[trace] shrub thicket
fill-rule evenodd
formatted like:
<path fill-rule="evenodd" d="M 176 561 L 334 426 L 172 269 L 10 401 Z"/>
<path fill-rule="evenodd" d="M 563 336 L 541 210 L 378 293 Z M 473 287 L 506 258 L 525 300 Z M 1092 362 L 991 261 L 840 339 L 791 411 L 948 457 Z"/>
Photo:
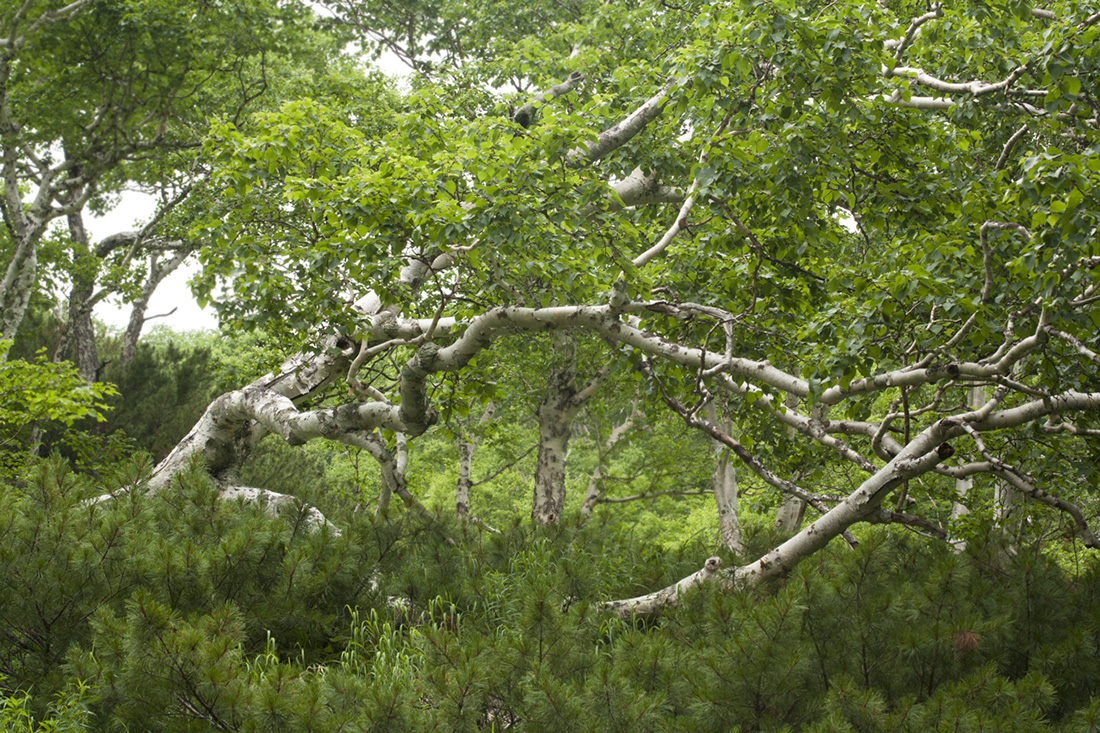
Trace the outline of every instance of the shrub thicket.
<path fill-rule="evenodd" d="M 519 523 L 496 536 L 396 513 L 382 520 L 348 510 L 336 518 L 343 531 L 310 531 L 303 512 L 272 519 L 262 508 L 220 501 L 200 473 L 183 474 L 171 489 L 150 497 L 140 487 L 146 464 L 123 467 L 104 486 L 55 459 L 42 462 L 26 485 L 0 497 L 0 715 L 25 729 L 85 730 L 502 730 L 991 730 L 1077 730 L 1100 724 L 1100 661 L 1098 657 L 1100 575 L 1093 569 L 1069 575 L 1035 548 L 976 547 L 964 555 L 887 530 L 868 534 L 857 550 L 838 544 L 772 587 L 732 594 L 703 589 L 654 622 L 622 622 L 601 610 L 598 600 L 643 592 L 684 575 L 709 551 L 701 542 L 672 551 L 622 532 L 613 522 L 538 531 Z M 111 502 L 87 502 L 107 489 L 124 489 Z"/>

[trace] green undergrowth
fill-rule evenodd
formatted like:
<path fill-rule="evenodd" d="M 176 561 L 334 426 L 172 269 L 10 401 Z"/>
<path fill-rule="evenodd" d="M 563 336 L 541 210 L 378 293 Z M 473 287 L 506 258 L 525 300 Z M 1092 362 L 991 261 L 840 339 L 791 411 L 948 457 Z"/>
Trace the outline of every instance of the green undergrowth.
<path fill-rule="evenodd" d="M 655 620 L 619 620 L 602 609 L 599 602 L 656 590 L 695 570 L 715 548 L 703 535 L 672 549 L 601 517 L 547 531 L 516 521 L 496 536 L 441 520 L 429 523 L 398 509 L 381 520 L 335 500 L 328 508 L 342 532 L 311 531 L 303 509 L 273 519 L 261 508 L 220 501 L 200 473 L 186 473 L 169 489 L 150 497 L 140 487 L 149 464 L 137 462 L 102 480 L 78 475 L 57 459 L 42 462 L 26 484 L 0 494 L 0 719 L 4 730 L 204 731 L 209 730 L 624 730 L 767 730 L 866 731 L 1088 730 L 1100 727 L 1100 572 L 1090 559 L 1068 574 L 1035 546 L 1006 549 L 973 541 L 965 555 L 896 530 L 868 530 L 857 550 L 838 543 L 803 563 L 781 583 L 735 593 L 703 588 Z M 749 537 L 750 553 L 761 552 L 776 538 L 761 530 Z M 92 504 L 87 499 L 121 488 L 113 500 Z"/>

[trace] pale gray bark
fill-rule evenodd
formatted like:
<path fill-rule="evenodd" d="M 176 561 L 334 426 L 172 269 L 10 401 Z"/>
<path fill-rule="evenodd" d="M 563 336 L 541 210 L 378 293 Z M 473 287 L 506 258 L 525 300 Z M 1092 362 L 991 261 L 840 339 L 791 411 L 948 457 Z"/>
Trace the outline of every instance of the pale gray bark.
<path fill-rule="evenodd" d="M 725 547 L 738 555 L 743 555 L 745 551 L 738 510 L 738 490 L 736 468 L 730 461 L 730 452 L 727 446 L 712 437 L 711 442 L 716 455 L 716 462 L 713 478 L 713 491 L 719 523 L 719 537 Z M 732 434 L 732 420 L 727 416 L 723 424 L 712 401 L 707 405 L 708 417 L 713 424 L 720 425 L 727 434 Z"/>
<path fill-rule="evenodd" d="M 597 461 L 590 478 L 584 501 L 581 508 L 581 512 L 584 517 L 590 517 L 596 504 L 600 502 L 603 491 L 604 474 L 603 470 L 606 459 L 619 443 L 633 428 L 636 420 L 640 415 L 637 409 L 637 400 L 632 405 L 631 414 L 621 423 L 614 427 L 602 447 L 597 452 Z"/>
<path fill-rule="evenodd" d="M 136 353 L 137 347 L 144 325 L 150 320 L 159 316 L 146 316 L 148 304 L 155 290 L 166 277 L 177 269 L 184 261 L 190 252 L 190 248 L 182 248 L 165 259 L 161 259 L 161 254 L 154 252 L 150 257 L 149 269 L 140 296 L 131 304 L 131 314 L 123 336 L 120 359 L 122 366 L 130 363 Z"/>
<path fill-rule="evenodd" d="M 220 488 L 219 497 L 224 501 L 239 501 L 249 504 L 260 504 L 271 517 L 280 516 L 283 512 L 299 508 L 299 501 L 295 497 L 268 490 L 244 486 L 231 485 Z M 340 530 L 331 522 L 315 507 L 303 507 L 305 522 L 308 529 L 315 530 L 326 527 L 337 536 L 341 534 Z"/>
<path fill-rule="evenodd" d="M 75 365 L 81 378 L 89 382 L 96 381 L 100 365 L 98 355 L 91 302 L 95 287 L 98 265 L 92 251 L 81 211 L 71 211 L 66 218 L 72 247 L 73 264 L 67 310 L 67 319 L 54 355 L 55 362 L 69 357 Z"/>
<path fill-rule="evenodd" d="M 726 570 L 707 567 L 678 584 L 649 595 L 608 604 L 619 613 L 651 613 L 676 599 L 683 588 L 714 579 L 731 588 L 777 577 L 859 521 L 900 521 L 920 527 L 919 519 L 881 509 L 882 498 L 906 481 L 933 471 L 956 478 L 979 472 L 1012 475 L 1007 467 L 995 461 L 957 466 L 941 464 L 955 452 L 947 441 L 1004 430 L 1070 413 L 1100 411 L 1100 393 L 1072 391 L 1034 396 L 1017 389 L 1007 375 L 1047 341 L 1049 325 L 1043 314 L 1033 335 L 1018 340 L 1011 335 L 984 361 L 915 366 L 827 388 L 818 403 L 838 404 L 851 394 L 873 394 L 900 386 L 932 385 L 944 381 L 1003 381 L 995 395 L 981 406 L 938 419 L 903 446 L 889 435 L 887 419 L 878 423 L 826 419 L 823 412 L 805 416 L 760 390 L 766 384 L 774 392 L 806 397 L 807 382 L 766 362 L 743 359 L 666 340 L 619 319 L 617 313 L 655 311 L 665 314 L 686 304 L 627 303 L 621 310 L 609 306 L 566 306 L 536 309 L 512 307 L 493 309 L 462 324 L 449 325 L 446 347 L 424 342 L 401 371 L 400 402 L 356 402 L 324 410 L 302 411 L 294 404 L 346 371 L 353 345 L 289 365 L 282 373 L 220 398 L 175 452 L 159 466 L 152 483 L 162 482 L 192 456 L 201 456 L 213 475 L 226 485 L 241 445 L 270 430 L 295 443 L 320 437 L 368 449 L 379 426 L 414 437 L 428 428 L 434 416 L 428 396 L 429 375 L 461 369 L 498 337 L 525 332 L 582 330 L 698 373 L 706 381 L 733 394 L 755 394 L 750 404 L 806 437 L 827 447 L 869 474 L 860 486 L 830 509 L 823 504 L 836 498 L 817 496 L 772 472 L 735 440 L 681 405 L 676 410 L 728 447 L 771 486 L 804 499 L 825 513 L 754 563 Z M 563 409 L 576 408 L 596 390 L 597 378 L 567 402 L 559 399 L 572 390 L 568 368 L 559 367 L 554 377 L 559 388 L 547 414 L 560 422 Z M 1034 488 L 1027 495 L 1074 517 L 1080 534 L 1095 543 L 1077 507 Z M 859 435 L 877 445 L 875 456 L 886 463 L 880 466 L 838 440 L 837 435 Z M 422 323 L 391 317 L 384 326 L 386 339 L 424 332 Z M 564 459 L 567 439 L 548 449 Z M 1005 405 L 1004 394 L 1015 389 L 1014 399 Z M 535 501 L 553 496 L 545 490 Z M 547 501 L 550 513 L 561 509 Z M 547 431 L 554 440 L 562 431 Z M 931 404 L 942 413 L 949 408 Z"/>
<path fill-rule="evenodd" d="M 905 480 L 926 473 L 951 453 L 942 448 L 945 440 L 954 430 L 950 420 L 941 420 L 931 426 L 909 444 L 898 456 L 872 476 L 834 508 L 805 527 L 795 535 L 753 562 L 736 568 L 709 572 L 707 567 L 674 585 L 651 594 L 607 603 L 606 607 L 622 616 L 650 615 L 676 603 L 683 592 L 704 582 L 715 580 L 729 588 L 751 586 L 785 575 L 801 560 L 817 551 L 857 522 L 872 514 L 879 506 L 885 496 Z"/>
<path fill-rule="evenodd" d="M 953 527 L 963 517 L 971 513 L 967 503 L 973 488 L 973 476 L 966 476 L 955 479 L 955 496 L 948 526 Z M 977 410 L 987 403 L 987 397 L 985 389 L 976 385 L 967 391 L 967 405 L 972 409 Z M 952 531 L 948 539 L 958 553 L 966 550 L 967 542 Z"/>
<path fill-rule="evenodd" d="M 567 162 L 571 165 L 583 165 L 598 161 L 628 142 L 661 114 L 668 101 L 671 90 L 685 80 L 675 78 L 668 81 L 660 91 L 647 100 L 619 122 L 599 134 L 597 138 L 583 149 L 572 152 L 567 157 Z"/>
<path fill-rule="evenodd" d="M 774 528 L 785 534 L 792 534 L 798 531 L 802 524 L 807 503 L 797 496 L 788 495 L 778 509 L 774 523 Z M 798 405 L 798 399 L 792 395 L 788 395 L 785 401 L 786 407 L 793 411 Z M 788 438 L 795 438 L 796 428 L 789 425 L 787 429 Z"/>
<path fill-rule="evenodd" d="M 1071 390 L 1059 395 L 995 412 L 991 401 L 980 409 L 938 420 L 919 434 L 883 467 L 878 470 L 831 510 L 805 527 L 797 534 L 752 563 L 719 573 L 700 571 L 672 586 L 647 595 L 605 603 L 606 607 L 623 616 L 653 614 L 677 602 L 682 591 L 714 579 L 727 588 L 751 586 L 786 574 L 801 560 L 815 552 L 858 521 L 880 521 L 882 500 L 904 482 L 933 471 L 955 452 L 948 441 L 972 431 L 977 433 L 1008 429 L 1039 419 L 1044 412 L 1093 411 L 1100 409 L 1100 393 L 1082 393 Z M 1030 494 L 1038 500 L 1066 511 L 1079 520 L 1077 529 L 1090 547 L 1100 547 L 1100 543 L 1084 522 L 1081 512 L 1071 504 L 1033 489 Z M 1017 488 L 1025 489 L 1026 483 L 1013 481 Z M 983 468 L 990 473 L 997 470 L 994 465 Z"/>
<path fill-rule="evenodd" d="M 538 107 L 547 102 L 574 90 L 585 77 L 581 72 L 573 72 L 562 82 L 546 90 L 535 95 L 533 100 L 516 110 L 513 115 L 513 121 L 525 128 L 529 128 L 533 123 L 537 114 Z"/>
<path fill-rule="evenodd" d="M 476 449 L 477 441 L 473 438 L 468 439 L 460 437 L 458 442 L 459 460 L 459 473 L 456 484 L 455 513 L 459 518 L 469 515 L 469 494 L 472 483 L 471 477 L 473 456 Z"/>
<path fill-rule="evenodd" d="M 224 395 L 213 402 L 190 432 L 156 468 L 150 483 L 153 490 L 164 486 L 193 459 L 200 459 L 215 479 L 230 478 L 236 473 L 252 445 L 266 433 L 258 423 L 263 421 L 280 430 L 287 440 L 306 439 L 304 431 L 298 435 L 291 425 L 285 430 L 279 421 L 300 416 L 294 403 L 324 388 L 346 368 L 349 358 L 346 350 L 338 350 L 334 342 L 321 356 L 297 355 L 284 364 L 280 373 L 266 375 L 244 389 Z M 328 421 L 340 423 L 341 417 L 329 410 Z M 321 421 L 320 415 L 314 420 L 301 421 L 307 426 Z M 229 479 L 225 483 L 238 483 Z"/>
<path fill-rule="evenodd" d="M 458 439 L 459 461 L 459 473 L 456 485 L 456 515 L 460 518 L 469 517 L 469 493 L 473 484 L 472 477 L 472 467 L 473 457 L 481 438 L 475 431 L 467 434 L 460 435 Z M 478 421 L 477 428 L 481 428 L 492 419 L 496 406 L 495 402 L 490 400 Z"/>
<path fill-rule="evenodd" d="M 554 339 L 555 350 L 561 360 L 548 374 L 547 391 L 537 410 L 538 432 L 538 447 L 531 517 L 539 524 L 548 525 L 556 523 L 560 518 L 564 509 L 567 454 L 574 418 L 595 393 L 608 376 L 609 370 L 604 366 L 581 389 L 576 385 L 577 356 L 575 339 L 567 334 L 559 334 Z"/>
<path fill-rule="evenodd" d="M 774 525 L 777 530 L 786 534 L 793 534 L 802 526 L 806 505 L 803 500 L 795 496 L 786 496 L 776 513 Z"/>

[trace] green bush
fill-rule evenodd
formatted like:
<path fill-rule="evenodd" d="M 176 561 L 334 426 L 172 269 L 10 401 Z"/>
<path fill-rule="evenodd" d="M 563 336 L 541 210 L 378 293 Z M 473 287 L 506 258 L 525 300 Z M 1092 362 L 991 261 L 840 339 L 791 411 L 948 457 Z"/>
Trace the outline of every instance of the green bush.
<path fill-rule="evenodd" d="M 1095 568 L 1070 575 L 1034 548 L 1020 547 L 1014 555 L 975 543 L 966 555 L 885 529 L 865 532 L 857 550 L 838 543 L 770 587 L 730 594 L 704 587 L 655 620 L 620 620 L 602 610 L 598 601 L 651 591 L 691 572 L 711 548 L 703 537 L 671 549 L 610 521 L 543 529 L 518 521 L 499 534 L 469 533 L 447 520 L 427 521 L 398 507 L 382 521 L 339 500 L 329 506 L 341 531 L 310 530 L 303 507 L 274 519 L 261 507 L 222 501 L 200 472 L 185 473 L 169 488 L 151 496 L 142 487 L 148 463 L 126 464 L 105 480 L 78 475 L 58 458 L 41 461 L 24 487 L 0 494 L 0 704 L 6 730 L 500 730 L 1003 730 L 1088 730 L 1100 719 L 1096 602 L 1100 580 Z M 89 502 L 108 491 L 117 492 L 111 501 Z"/>

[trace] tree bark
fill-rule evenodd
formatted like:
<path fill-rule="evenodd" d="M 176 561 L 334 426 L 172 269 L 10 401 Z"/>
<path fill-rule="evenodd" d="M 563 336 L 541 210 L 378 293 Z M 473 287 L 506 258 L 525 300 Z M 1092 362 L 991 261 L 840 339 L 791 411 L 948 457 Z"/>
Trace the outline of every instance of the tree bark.
<path fill-rule="evenodd" d="M 603 492 L 603 467 L 608 456 L 622 439 L 633 427 L 636 419 L 640 414 L 637 409 L 637 399 L 632 405 L 631 414 L 621 423 L 612 430 L 607 440 L 598 452 L 596 467 L 590 477 L 589 484 L 584 501 L 581 508 L 582 515 L 586 518 L 590 517 Z"/>
<path fill-rule="evenodd" d="M 151 257 L 148 276 L 142 288 L 142 293 L 133 303 L 127 327 L 123 336 L 120 360 L 122 365 L 128 364 L 134 357 L 143 327 L 149 319 L 145 314 L 150 300 L 155 290 L 165 278 L 179 267 L 191 251 L 190 249 L 183 249 L 173 254 L 169 259 L 162 262 L 158 253 L 153 253 Z"/>
<path fill-rule="evenodd" d="M 68 302 L 68 320 L 62 331 L 62 335 L 54 356 L 55 362 L 69 357 L 76 366 L 81 378 L 89 382 L 97 381 L 99 362 L 91 302 L 97 279 L 98 264 L 91 248 L 81 212 L 75 211 L 67 215 L 67 220 L 73 255 L 72 280 Z"/>
<path fill-rule="evenodd" d="M 565 360 L 550 369 L 547 385 L 547 394 L 538 407 L 538 447 L 532 508 L 532 517 L 537 524 L 554 525 L 560 518 L 564 509 L 567 450 L 575 416 L 594 394 L 610 372 L 606 367 L 598 371 L 583 389 L 576 389 L 576 340 L 571 336 L 560 332 L 554 336 L 555 351 Z"/>
<path fill-rule="evenodd" d="M 719 537 L 723 546 L 738 555 L 743 555 L 745 551 L 738 510 L 738 487 L 735 467 L 730 460 L 730 451 L 726 446 L 712 437 L 711 441 L 716 455 L 716 462 L 713 478 L 713 491 L 719 522 Z M 712 401 L 707 405 L 708 417 L 714 425 L 720 424 L 717 412 Z M 728 434 L 732 434 L 732 420 L 727 417 L 724 422 L 723 429 Z"/>
<path fill-rule="evenodd" d="M 456 516 L 461 519 L 469 516 L 469 492 L 472 485 L 472 462 L 474 454 L 480 441 L 480 436 L 476 434 L 464 434 L 459 436 L 458 442 L 459 458 L 459 474 L 456 484 Z M 496 408 L 495 402 L 490 401 L 478 422 L 478 428 L 491 420 Z"/>
<path fill-rule="evenodd" d="M 804 517 L 806 504 L 800 498 L 793 496 L 787 496 L 777 511 L 774 525 L 777 530 L 786 534 L 792 534 L 800 528 Z"/>
<path fill-rule="evenodd" d="M 798 562 L 819 550 L 854 524 L 872 515 L 887 495 L 904 481 L 932 470 L 943 460 L 952 454 L 944 442 L 953 433 L 956 426 L 950 419 L 944 419 L 930 426 L 884 467 L 880 469 L 835 507 L 803 528 L 798 533 L 753 562 L 736 568 L 721 571 L 715 557 L 708 560 L 704 568 L 673 585 L 648 595 L 606 603 L 605 607 L 624 617 L 635 615 L 651 615 L 677 603 L 682 592 L 714 579 L 731 589 L 752 586 L 786 575 Z"/>
<path fill-rule="evenodd" d="M 967 541 L 956 534 L 955 529 L 957 520 L 971 512 L 966 502 L 973 487 L 973 477 L 967 476 L 955 480 L 955 498 L 952 505 L 952 509 L 948 525 L 950 533 L 949 540 L 957 552 L 965 552 L 967 545 Z M 967 405 L 972 409 L 976 410 L 982 407 L 986 401 L 986 394 L 983 387 L 972 387 L 967 392 Z"/>
<path fill-rule="evenodd" d="M 555 391 L 550 393 L 538 408 L 538 445 L 532 509 L 532 517 L 538 523 L 544 525 L 554 524 L 559 520 L 564 507 L 566 458 L 572 423 L 567 404 L 570 394 Z"/>
<path fill-rule="evenodd" d="M 801 526 L 805 514 L 806 504 L 800 497 L 788 495 L 783 502 L 777 512 L 774 524 L 775 529 L 785 534 L 792 534 L 798 531 Z M 786 407 L 793 409 L 798 407 L 798 399 L 794 395 L 788 394 L 785 400 Z M 795 437 L 797 431 L 792 427 L 788 427 L 787 431 L 789 439 Z"/>

